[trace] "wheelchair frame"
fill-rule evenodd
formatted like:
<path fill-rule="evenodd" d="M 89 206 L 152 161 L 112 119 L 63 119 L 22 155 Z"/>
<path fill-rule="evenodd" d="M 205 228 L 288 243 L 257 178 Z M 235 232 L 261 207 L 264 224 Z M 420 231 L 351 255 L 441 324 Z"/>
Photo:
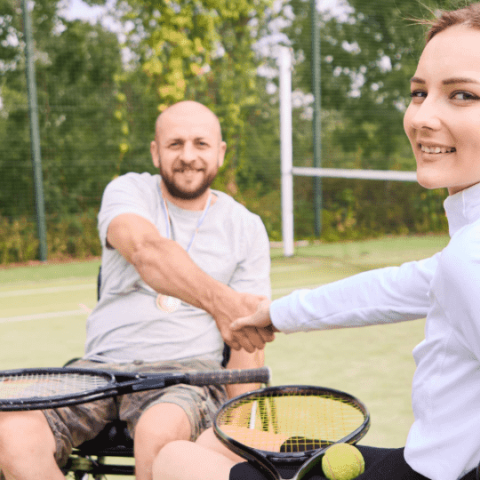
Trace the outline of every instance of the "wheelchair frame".
<path fill-rule="evenodd" d="M 107 457 L 122 458 L 134 458 L 134 453 L 133 440 L 128 431 L 126 422 L 117 420 L 108 424 L 95 438 L 84 443 L 73 450 L 66 465 L 62 469 L 64 474 L 71 477 L 75 480 L 87 480 L 91 478 L 94 480 L 101 480 L 107 475 L 114 475 L 135 476 L 134 465 L 123 464 L 111 461 L 107 464 Z M 230 357 L 230 348 L 225 343 L 223 354 L 222 366 L 225 368 Z M 97 278 L 97 301 L 100 297 L 101 277 L 101 266 Z M 77 359 L 72 359 L 63 366 L 67 366 Z"/>
<path fill-rule="evenodd" d="M 117 462 L 111 461 L 107 463 L 107 457 L 124 458 L 133 458 L 134 454 L 133 445 L 133 441 L 128 432 L 125 422 L 118 420 L 107 425 L 103 431 L 96 437 L 73 450 L 65 467 L 62 469 L 65 474 L 72 474 L 74 480 L 86 480 L 90 478 L 97 480 L 103 479 L 105 475 L 117 475 L 134 476 L 134 464 L 121 464 Z"/>

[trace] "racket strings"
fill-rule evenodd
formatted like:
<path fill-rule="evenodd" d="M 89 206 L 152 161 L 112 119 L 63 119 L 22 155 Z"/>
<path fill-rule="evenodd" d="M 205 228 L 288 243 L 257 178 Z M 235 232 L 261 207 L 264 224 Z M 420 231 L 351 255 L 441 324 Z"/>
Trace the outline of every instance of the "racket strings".
<path fill-rule="evenodd" d="M 37 373 L 33 374 L 19 374 L 0 376 L 0 399 L 4 400 L 37 397 L 65 396 L 85 392 L 92 391 L 105 386 L 109 383 L 109 378 L 93 374 L 81 374 L 71 373 L 67 374 L 45 373 Z"/>
<path fill-rule="evenodd" d="M 313 450 L 327 446 L 344 438 L 363 424 L 365 415 L 354 403 L 340 397 L 323 395 L 290 393 L 275 392 L 273 395 L 241 400 L 219 414 L 216 421 L 219 428 L 232 438 L 253 448 L 273 452 L 295 452 Z"/>

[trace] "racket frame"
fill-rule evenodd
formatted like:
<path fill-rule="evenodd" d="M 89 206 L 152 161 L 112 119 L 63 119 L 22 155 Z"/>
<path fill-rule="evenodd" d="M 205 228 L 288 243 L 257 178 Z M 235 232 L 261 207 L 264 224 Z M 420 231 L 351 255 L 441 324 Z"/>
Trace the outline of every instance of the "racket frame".
<path fill-rule="evenodd" d="M 34 368 L 0 371 L 0 384 L 5 377 L 10 376 L 53 374 L 70 375 L 75 374 L 100 377 L 105 379 L 106 383 L 98 388 L 68 394 L 62 393 L 41 397 L 24 397 L 0 399 L 0 411 L 12 411 L 39 410 L 63 407 L 89 402 L 115 396 L 149 390 L 158 389 L 177 384 L 203 385 L 237 383 L 268 383 L 271 373 L 269 367 L 263 367 L 254 369 L 236 370 L 221 369 L 216 370 L 152 373 L 135 373 L 107 370 L 68 367 L 54 368 Z"/>
<path fill-rule="evenodd" d="M 323 456 L 326 450 L 332 445 L 338 443 L 344 443 L 355 444 L 365 436 L 370 426 L 370 414 L 365 404 L 351 394 L 338 390 L 324 387 L 304 385 L 286 385 L 284 386 L 272 386 L 243 394 L 236 397 L 224 403 L 217 413 L 214 420 L 214 432 L 218 439 L 228 448 L 240 456 L 246 459 L 274 480 L 282 480 L 275 466 L 276 463 L 287 464 L 298 464 L 299 468 L 292 480 L 301 479 Z M 349 434 L 341 439 L 321 448 L 298 452 L 272 452 L 247 446 L 236 440 L 221 430 L 218 420 L 223 412 L 232 406 L 247 399 L 252 400 L 264 398 L 266 394 L 278 393 L 279 397 L 286 394 L 300 394 L 300 392 L 307 392 L 326 395 L 343 400 L 355 406 L 364 416 L 362 424 Z"/>

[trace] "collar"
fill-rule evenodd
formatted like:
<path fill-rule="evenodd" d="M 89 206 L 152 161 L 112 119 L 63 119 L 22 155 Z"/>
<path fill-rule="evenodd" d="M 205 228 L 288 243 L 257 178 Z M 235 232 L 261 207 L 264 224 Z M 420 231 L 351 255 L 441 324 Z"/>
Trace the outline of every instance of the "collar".
<path fill-rule="evenodd" d="M 451 237 L 459 230 L 463 227 L 480 219 L 480 183 L 479 183 L 448 197 L 444 202 L 444 207 L 447 215 L 449 226 L 449 233 Z"/>

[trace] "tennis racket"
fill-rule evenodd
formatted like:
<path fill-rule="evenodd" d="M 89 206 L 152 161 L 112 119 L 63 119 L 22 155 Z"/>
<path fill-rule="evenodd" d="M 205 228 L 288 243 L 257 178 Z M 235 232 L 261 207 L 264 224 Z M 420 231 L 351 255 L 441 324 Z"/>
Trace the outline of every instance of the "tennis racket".
<path fill-rule="evenodd" d="M 281 386 L 269 387 L 239 396 L 225 403 L 217 413 L 214 424 L 214 432 L 221 442 L 233 451 L 257 466 L 270 480 L 283 480 L 278 470 L 279 465 L 298 465 L 299 468 L 292 480 L 301 480 L 320 462 L 327 448 L 336 443 L 355 443 L 367 433 L 370 423 L 370 415 L 364 404 L 354 397 L 344 392 L 315 386 Z"/>
<path fill-rule="evenodd" d="M 54 408 L 88 402 L 108 397 L 161 388 L 177 384 L 187 384 L 200 386 L 239 383 L 268 383 L 270 378 L 270 369 L 266 367 L 253 369 L 221 370 L 213 370 L 150 374 L 130 373 L 74 368 L 62 368 L 26 369 L 0 372 L 0 411 L 31 410 Z"/>

